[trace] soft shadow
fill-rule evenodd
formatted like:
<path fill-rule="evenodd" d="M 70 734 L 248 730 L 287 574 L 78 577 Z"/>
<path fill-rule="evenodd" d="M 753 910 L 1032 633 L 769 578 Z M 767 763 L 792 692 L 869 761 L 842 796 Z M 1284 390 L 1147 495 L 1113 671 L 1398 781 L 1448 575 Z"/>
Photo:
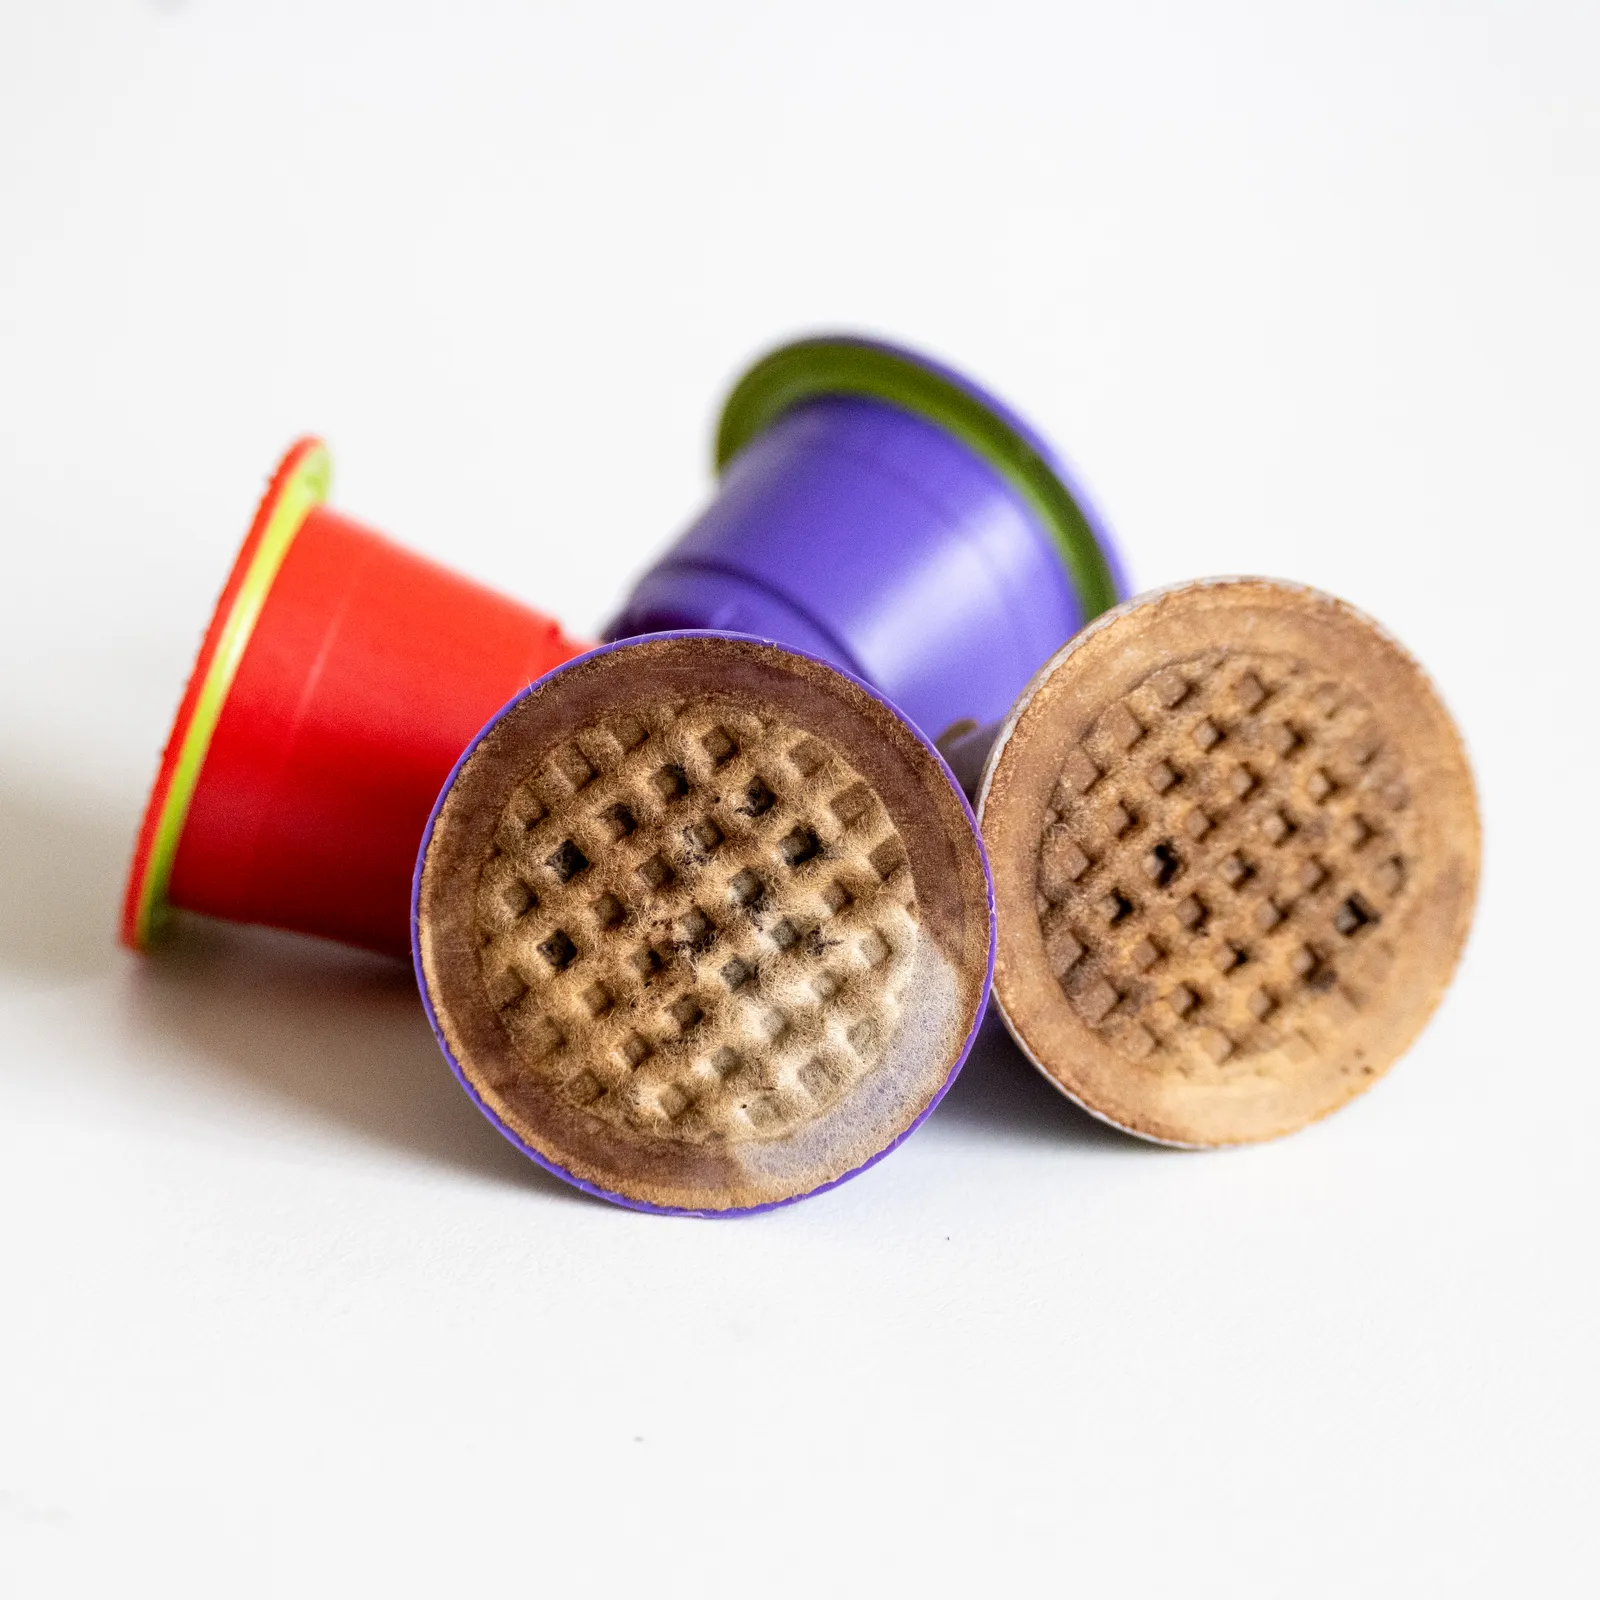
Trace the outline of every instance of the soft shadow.
<path fill-rule="evenodd" d="M 115 963 L 115 932 L 121 886 L 131 847 L 131 828 L 113 817 L 89 814 L 61 798 L 31 792 L 0 777 L 0 965 L 26 973 L 73 980 L 109 970 Z"/>
<path fill-rule="evenodd" d="M 368 1139 L 437 1162 L 586 1203 L 587 1198 L 522 1156 L 497 1133 L 456 1083 L 428 1027 L 408 965 L 312 939 L 182 917 L 173 937 L 145 957 L 120 952 L 117 940 L 121 898 L 137 817 L 88 811 L 79 799 L 39 793 L 9 774 L 0 776 L 0 965 L 30 979 L 73 981 L 109 975 L 123 962 L 132 967 L 131 1020 L 137 1031 L 173 1041 L 181 1048 L 159 1057 L 163 1072 L 213 1074 L 263 1092 Z"/>
<path fill-rule="evenodd" d="M 1149 1152 L 1153 1147 L 1096 1120 L 1052 1086 L 1022 1054 L 991 1006 L 964 1068 L 931 1119 L 944 1129 L 1038 1145 L 1096 1147 L 1133 1153 Z"/>
<path fill-rule="evenodd" d="M 475 1107 L 452 1075 L 426 1021 L 409 965 L 297 935 L 182 918 L 171 936 L 137 964 L 132 991 L 134 1014 L 141 1029 L 178 1042 L 185 1062 L 263 1091 L 371 1140 L 450 1167 L 521 1184 L 580 1203 L 588 1198 L 516 1151 Z"/>

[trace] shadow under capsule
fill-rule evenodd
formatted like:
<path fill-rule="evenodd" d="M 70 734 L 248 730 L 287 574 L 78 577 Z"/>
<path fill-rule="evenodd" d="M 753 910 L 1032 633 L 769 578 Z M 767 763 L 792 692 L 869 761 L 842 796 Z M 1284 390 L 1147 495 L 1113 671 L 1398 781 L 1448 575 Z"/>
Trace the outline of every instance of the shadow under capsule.
<path fill-rule="evenodd" d="M 272 930 L 233 927 L 187 917 L 156 953 L 138 959 L 131 988 L 133 1021 L 142 1032 L 174 1041 L 188 1061 L 215 1075 L 270 1093 L 329 1124 L 434 1163 L 528 1186 L 560 1198 L 586 1199 L 516 1152 L 483 1118 L 450 1074 L 424 1016 L 409 967 L 399 962 Z"/>
<path fill-rule="evenodd" d="M 112 807 L 87 808 L 81 797 L 45 793 L 0 773 L 0 966 L 29 982 L 74 984 L 130 968 L 124 997 L 127 1023 L 137 1035 L 176 1046 L 153 1057 L 166 1073 L 202 1073 L 266 1093 L 342 1130 L 435 1163 L 531 1187 L 578 1203 L 597 1204 L 520 1155 L 498 1135 L 462 1092 L 441 1056 L 418 999 L 410 965 L 310 938 L 183 917 L 157 951 L 136 957 L 118 947 L 116 933 L 135 820 Z"/>
<path fill-rule="evenodd" d="M 1137 1155 L 1157 1153 L 1161 1148 L 1131 1137 L 1094 1118 L 1052 1086 L 1018 1049 L 991 1003 L 966 1065 L 934 1114 L 933 1123 L 948 1132 L 1060 1149 L 1104 1149 Z"/>

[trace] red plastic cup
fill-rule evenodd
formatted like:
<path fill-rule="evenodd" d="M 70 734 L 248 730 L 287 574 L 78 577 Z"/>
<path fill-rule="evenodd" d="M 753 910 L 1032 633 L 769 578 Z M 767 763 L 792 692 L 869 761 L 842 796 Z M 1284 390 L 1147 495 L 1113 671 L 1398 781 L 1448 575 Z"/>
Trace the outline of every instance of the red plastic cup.
<path fill-rule="evenodd" d="M 411 882 L 418 846 L 435 800 L 454 763 L 487 720 L 518 692 L 587 647 L 568 639 L 553 620 L 424 559 L 324 507 L 332 466 L 322 441 L 307 438 L 291 448 L 274 474 L 219 600 L 178 712 L 144 816 L 127 885 L 121 934 L 124 944 L 142 950 L 175 908 L 314 934 L 407 957 Z"/>

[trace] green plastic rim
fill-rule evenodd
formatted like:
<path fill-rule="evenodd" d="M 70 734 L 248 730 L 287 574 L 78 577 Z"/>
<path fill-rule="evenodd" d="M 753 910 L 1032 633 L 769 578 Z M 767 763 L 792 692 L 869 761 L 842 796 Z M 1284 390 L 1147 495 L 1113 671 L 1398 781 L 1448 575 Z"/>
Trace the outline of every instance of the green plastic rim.
<path fill-rule="evenodd" d="M 950 377 L 908 355 L 853 339 L 818 338 L 789 343 L 761 359 L 739 380 L 725 403 L 716 438 L 716 465 L 719 471 L 745 446 L 784 413 L 805 401 L 832 395 L 852 395 L 886 402 L 945 429 L 985 460 L 1027 504 L 1050 534 L 1081 602 L 1085 622 L 1119 603 L 1111 568 L 1086 517 L 1051 465 L 1017 427 L 985 400 Z"/>
<path fill-rule="evenodd" d="M 256 521 L 242 551 L 223 604 L 213 619 L 203 651 L 197 692 L 173 732 L 169 757 L 152 799 L 141 844 L 144 859 L 136 880 L 127 941 L 136 949 L 145 948 L 167 918 L 166 894 L 183 829 L 205 760 L 237 670 L 285 557 L 310 512 L 327 499 L 332 470 L 330 456 L 321 441 L 307 441 L 290 453 L 257 513 Z"/>

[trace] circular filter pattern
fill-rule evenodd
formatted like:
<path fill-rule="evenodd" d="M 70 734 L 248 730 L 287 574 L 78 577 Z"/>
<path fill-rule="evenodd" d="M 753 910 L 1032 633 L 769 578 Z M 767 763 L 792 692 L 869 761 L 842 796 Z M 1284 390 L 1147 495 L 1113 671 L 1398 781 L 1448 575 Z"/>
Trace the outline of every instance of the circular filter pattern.
<path fill-rule="evenodd" d="M 936 755 L 883 700 L 825 664 L 751 639 L 687 633 L 609 646 L 551 675 L 513 704 L 479 737 L 438 804 L 418 873 L 416 932 L 418 968 L 442 1045 L 483 1110 L 525 1151 L 562 1176 L 609 1198 L 652 1209 L 723 1213 L 783 1203 L 839 1181 L 881 1155 L 929 1112 L 963 1059 L 984 1003 L 992 960 L 992 901 L 973 818 Z"/>
<path fill-rule="evenodd" d="M 1211 1146 L 1275 1137 L 1331 1112 L 1370 1085 L 1410 1044 L 1446 989 L 1470 924 L 1481 843 L 1470 769 L 1457 732 L 1422 670 L 1392 638 L 1351 606 L 1312 590 L 1266 579 L 1195 582 L 1124 604 L 1083 631 L 1034 678 L 989 757 L 978 809 L 993 869 L 1000 920 L 994 994 L 1017 1043 L 1057 1086 L 1090 1111 L 1132 1132 L 1173 1144 Z"/>

